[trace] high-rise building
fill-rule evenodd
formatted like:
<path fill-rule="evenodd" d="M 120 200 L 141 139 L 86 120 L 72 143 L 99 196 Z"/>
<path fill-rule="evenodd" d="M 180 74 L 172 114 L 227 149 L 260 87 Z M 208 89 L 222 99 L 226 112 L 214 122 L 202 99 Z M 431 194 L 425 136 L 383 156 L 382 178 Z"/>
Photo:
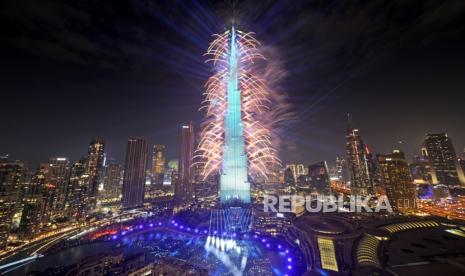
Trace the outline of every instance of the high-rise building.
<path fill-rule="evenodd" d="M 304 165 L 305 164 L 290 164 L 285 167 L 289 168 L 291 170 L 294 178 L 294 181 L 297 181 L 301 175 L 307 175 L 307 170 Z"/>
<path fill-rule="evenodd" d="M 148 146 L 145 139 L 137 137 L 130 137 L 128 140 L 125 165 L 123 184 L 122 198 L 123 208 L 134 208 L 142 206 L 144 200 L 145 182 L 148 154 Z"/>
<path fill-rule="evenodd" d="M 273 108 L 266 106 L 273 101 L 268 99 L 265 82 L 256 80 L 262 79 L 260 72 L 251 70 L 254 60 L 259 61 L 263 56 L 258 49 L 259 42 L 249 33 L 238 31 L 233 27 L 222 34 L 216 35 L 206 54 L 212 62 L 214 74 L 207 82 L 203 107 L 206 111 L 206 116 L 202 126 L 196 159 L 204 164 L 204 178 L 220 172 L 220 202 L 228 205 L 232 203 L 250 203 L 251 184 L 249 180 L 249 174 L 256 179 L 267 179 L 274 164 L 281 164 L 278 155 L 272 144 L 271 131 L 264 122 L 264 113 Z"/>
<path fill-rule="evenodd" d="M 7 243 L 7 240 L 9 235 L 13 217 L 20 205 L 20 191 L 25 175 L 25 166 L 23 162 L 19 161 L 12 161 L 2 158 L 0 161 L 0 250 L 4 249 Z"/>
<path fill-rule="evenodd" d="M 163 183 L 163 186 L 170 186 L 171 189 L 174 194 L 175 190 L 174 186 L 175 187 L 178 180 L 178 169 L 179 161 L 177 160 L 170 160 L 167 165 L 167 169 L 165 172 Z"/>
<path fill-rule="evenodd" d="M 45 206 L 45 216 L 46 220 L 65 216 L 65 209 L 68 190 L 68 184 L 70 173 L 69 159 L 61 157 L 54 157 L 56 158 L 51 158 L 47 161 L 40 164 L 39 170 L 44 177 L 44 186 L 41 187 Z"/>
<path fill-rule="evenodd" d="M 100 177 L 102 173 L 104 160 L 104 141 L 98 138 L 94 138 L 90 143 L 88 149 L 88 154 L 86 166 L 86 173 L 88 176 L 88 194 L 90 203 L 89 208 L 92 209 L 95 207 L 97 199 L 98 187 L 99 187 Z"/>
<path fill-rule="evenodd" d="M 284 183 L 288 186 L 294 186 L 296 182 L 296 178 L 295 180 L 294 175 L 290 167 L 288 167 L 284 172 Z"/>
<path fill-rule="evenodd" d="M 163 145 L 155 145 L 153 146 L 152 167 L 152 185 L 155 184 L 160 185 L 162 184 L 164 175 L 166 162 L 165 153 L 165 146 Z"/>
<path fill-rule="evenodd" d="M 346 182 L 350 179 L 348 175 L 348 169 L 346 160 L 343 158 L 336 157 L 335 173 L 335 177 L 339 180 L 345 182 Z"/>
<path fill-rule="evenodd" d="M 202 173 L 204 169 L 204 164 L 200 163 L 195 163 L 197 164 L 193 164 L 193 180 L 194 186 L 197 184 L 206 183 L 204 182 L 209 182 L 209 179 L 204 179 Z"/>
<path fill-rule="evenodd" d="M 121 194 L 122 188 L 122 168 L 120 164 L 115 163 L 111 162 L 106 165 L 104 169 L 103 184 L 103 190 L 101 193 L 101 198 L 106 199 L 110 199 L 114 200 L 119 199 Z"/>
<path fill-rule="evenodd" d="M 311 165 L 308 168 L 308 178 L 309 188 L 314 192 L 324 195 L 329 195 L 331 192 L 329 175 L 326 161 L 322 161 Z"/>
<path fill-rule="evenodd" d="M 425 140 L 424 144 L 426 152 L 426 155 L 432 167 L 432 180 L 433 184 L 458 185 L 465 184 L 465 179 L 463 171 L 459 163 L 451 140 L 446 133 L 439 133 L 435 134 L 427 134 Z"/>
<path fill-rule="evenodd" d="M 369 146 L 365 146 L 365 152 L 367 160 L 368 172 L 369 179 L 371 187 L 373 192 L 374 188 L 379 186 L 381 182 L 381 176 L 380 174 L 378 161 L 376 155 L 371 152 L 368 147 Z"/>
<path fill-rule="evenodd" d="M 379 164 L 382 182 L 382 185 L 386 193 L 386 195 L 393 209 L 403 210 L 408 209 L 412 209 L 416 207 L 415 196 L 415 190 L 409 166 L 403 153 L 398 150 L 394 150 L 392 154 L 377 155 L 377 157 Z"/>
<path fill-rule="evenodd" d="M 431 173 L 431 167 L 429 162 L 426 157 L 417 155 L 416 154 L 413 158 L 413 159 L 411 164 L 409 164 L 410 170 L 414 183 L 419 184 L 427 184 L 432 182 Z"/>
<path fill-rule="evenodd" d="M 274 185 L 279 183 L 283 183 L 284 179 L 284 171 L 280 164 L 276 164 L 272 163 L 274 164 L 269 164 L 267 178 L 258 175 L 254 178 L 255 182 L 258 182 L 266 184 Z"/>
<path fill-rule="evenodd" d="M 45 176 L 43 172 L 39 169 L 32 177 L 30 183 L 25 187 L 25 191 L 22 203 L 23 208 L 19 228 L 19 232 L 20 236 L 27 239 L 35 237 L 39 233 L 43 223 L 44 223 L 43 216 L 44 218 L 45 204 L 43 195 L 43 191 L 45 184 Z"/>
<path fill-rule="evenodd" d="M 87 159 L 83 158 L 74 163 L 71 169 L 70 177 L 68 186 L 67 207 L 67 212 L 73 221 L 80 221 L 85 219 L 88 214 L 89 208 L 86 207 L 89 203 L 88 190 L 88 179 L 89 177 L 86 173 L 86 169 Z"/>
<path fill-rule="evenodd" d="M 359 133 L 358 129 L 352 128 L 351 123 L 347 131 L 346 140 L 346 146 L 347 162 L 348 168 L 351 184 L 351 190 L 353 195 L 359 195 L 364 196 L 372 193 L 372 183 L 370 177 L 370 172 L 368 163 L 368 159 L 366 146 L 361 137 Z"/>
<path fill-rule="evenodd" d="M 180 199 L 191 200 L 193 196 L 194 189 L 193 188 L 193 172 L 192 163 L 194 148 L 194 130 L 193 123 L 191 122 L 186 125 L 182 125 L 181 129 L 180 138 L 179 163 L 178 170 L 178 177 L 179 179 L 177 184 L 175 187 L 175 196 Z"/>

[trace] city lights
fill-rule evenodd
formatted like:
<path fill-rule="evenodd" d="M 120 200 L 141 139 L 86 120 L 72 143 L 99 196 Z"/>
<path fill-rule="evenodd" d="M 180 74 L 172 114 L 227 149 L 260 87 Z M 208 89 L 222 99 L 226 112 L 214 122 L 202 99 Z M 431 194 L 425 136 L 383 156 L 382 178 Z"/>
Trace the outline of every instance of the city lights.
<path fill-rule="evenodd" d="M 465 92 L 465 43 L 465 1 L 413 0 L 343 1 L 92 1 L 23 1 L 2 2 L 1 99 L 0 172 L 0 275 L 228 275 L 235 276 L 368 275 L 465 275 Z"/>

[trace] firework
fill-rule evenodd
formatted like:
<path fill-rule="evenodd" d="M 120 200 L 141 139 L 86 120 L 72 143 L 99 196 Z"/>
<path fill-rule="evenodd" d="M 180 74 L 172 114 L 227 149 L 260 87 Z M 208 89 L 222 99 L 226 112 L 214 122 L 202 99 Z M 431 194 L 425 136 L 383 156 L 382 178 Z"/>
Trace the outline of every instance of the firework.
<path fill-rule="evenodd" d="M 271 141 L 271 132 L 260 119 L 260 115 L 270 110 L 270 93 L 265 80 L 254 68 L 255 63 L 265 57 L 259 51 L 260 43 L 253 37 L 253 33 L 242 32 L 233 28 L 221 34 L 216 34 L 205 55 L 208 63 L 212 64 L 214 73 L 206 83 L 204 97 L 201 109 L 205 111 L 206 117 L 202 127 L 200 142 L 195 156 L 196 162 L 202 164 L 203 174 L 205 178 L 219 171 L 223 174 L 235 174 L 235 183 L 247 181 L 247 175 L 257 175 L 267 178 L 269 168 L 280 162 Z M 243 178 L 244 166 L 246 180 L 237 178 Z"/>

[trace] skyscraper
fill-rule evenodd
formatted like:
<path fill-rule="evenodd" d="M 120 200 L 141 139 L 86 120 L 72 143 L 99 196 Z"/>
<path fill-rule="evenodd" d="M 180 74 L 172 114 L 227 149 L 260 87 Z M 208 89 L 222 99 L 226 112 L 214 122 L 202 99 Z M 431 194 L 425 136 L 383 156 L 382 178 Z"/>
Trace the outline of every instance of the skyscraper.
<path fill-rule="evenodd" d="M 88 194 L 90 202 L 89 208 L 95 208 L 96 200 L 100 178 L 100 176 L 102 173 L 104 158 L 104 141 L 98 138 L 94 138 L 90 143 L 88 149 L 88 154 L 86 168 L 86 173 L 88 176 L 88 186 L 89 184 Z"/>
<path fill-rule="evenodd" d="M 292 171 L 290 167 L 289 167 L 285 169 L 284 174 L 284 183 L 288 186 L 294 186 L 296 182 L 296 180 Z"/>
<path fill-rule="evenodd" d="M 427 157 L 432 167 L 432 180 L 433 184 L 458 185 L 465 184 L 465 178 L 461 166 L 459 165 L 457 157 L 451 140 L 446 133 L 438 133 L 436 134 L 427 134 L 424 143 Z"/>
<path fill-rule="evenodd" d="M 373 191 L 375 187 L 379 187 L 381 180 L 378 161 L 376 155 L 371 152 L 368 147 L 368 146 L 365 145 L 365 152 L 367 160 L 368 172 L 369 180 L 371 188 L 371 191 Z"/>
<path fill-rule="evenodd" d="M 308 180 L 310 189 L 314 192 L 324 195 L 329 195 L 331 192 L 329 175 L 326 161 L 322 161 L 311 165 L 308 168 Z"/>
<path fill-rule="evenodd" d="M 409 164 L 411 174 L 415 184 L 426 184 L 428 183 L 431 184 L 432 180 L 431 175 L 431 166 L 429 162 L 426 157 L 422 156 L 414 155 L 413 159 L 411 164 Z"/>
<path fill-rule="evenodd" d="M 197 164 L 193 164 L 193 180 L 194 186 L 197 184 L 206 183 L 204 182 L 209 182 L 210 179 L 204 179 L 202 173 L 204 169 L 204 164 L 200 163 L 195 163 Z"/>
<path fill-rule="evenodd" d="M 346 160 L 343 158 L 336 157 L 335 173 L 335 177 L 336 177 L 341 181 L 346 182 L 349 180 L 347 164 Z"/>
<path fill-rule="evenodd" d="M 264 122 L 265 115 L 271 108 L 272 102 L 269 98 L 270 94 L 264 77 L 259 70 L 254 70 L 254 63 L 264 58 L 259 49 L 260 43 L 253 37 L 253 33 L 237 30 L 233 27 L 221 34 L 216 35 L 205 54 L 212 63 L 214 73 L 207 82 L 203 107 L 206 111 L 205 121 L 202 125 L 201 138 L 199 142 L 197 158 L 204 164 L 204 178 L 220 172 L 220 199 L 222 203 L 239 202 L 250 203 L 250 190 L 249 175 L 267 179 L 270 174 L 270 170 L 280 163 L 276 150 L 273 148 L 271 130 Z"/>
<path fill-rule="evenodd" d="M 372 192 L 372 183 L 370 178 L 367 153 L 366 147 L 359 133 L 358 129 L 354 129 L 350 121 L 346 137 L 346 146 L 347 162 L 348 168 L 351 184 L 351 190 L 353 195 L 359 195 L 364 196 Z"/>
<path fill-rule="evenodd" d="M 398 150 L 394 150 L 392 154 L 376 155 L 379 163 L 383 189 L 386 191 L 386 195 L 393 209 L 411 209 L 416 207 L 415 198 L 415 191 L 409 166 L 403 153 Z"/>
<path fill-rule="evenodd" d="M 25 167 L 23 162 L 19 161 L 12 161 L 2 158 L 0 161 L 0 250 L 5 248 L 10 231 L 13 216 L 20 205 L 20 191 L 25 175 Z"/>
<path fill-rule="evenodd" d="M 107 163 L 104 169 L 103 184 L 103 189 L 102 193 L 101 198 L 114 200 L 118 199 L 121 193 L 122 188 L 121 184 L 122 180 L 122 169 L 121 165 L 113 162 Z"/>
<path fill-rule="evenodd" d="M 165 146 L 163 145 L 155 145 L 153 146 L 152 167 L 152 186 L 154 183 L 159 185 L 162 184 L 165 170 L 166 159 L 165 156 Z"/>
<path fill-rule="evenodd" d="M 122 202 L 124 208 L 135 208 L 143 205 L 145 184 L 145 178 L 148 155 L 148 146 L 145 139 L 137 137 L 130 137 L 128 140 L 126 155 L 125 167 L 123 183 Z"/>
<path fill-rule="evenodd" d="M 61 157 L 54 157 L 45 162 L 42 162 L 39 169 L 43 176 L 45 185 L 42 188 L 44 199 L 46 218 L 49 219 L 65 216 L 65 208 L 68 190 L 68 184 L 70 173 L 69 159 Z"/>
<path fill-rule="evenodd" d="M 89 204 L 88 189 L 89 189 L 88 182 L 88 176 L 86 173 L 86 169 L 87 159 L 83 158 L 74 163 L 71 169 L 70 177 L 68 186 L 67 207 L 67 212 L 71 219 L 76 221 L 80 221 L 85 219 L 88 214 L 88 209 L 87 205 Z"/>
<path fill-rule="evenodd" d="M 290 164 L 286 166 L 292 171 L 292 172 L 294 179 L 294 181 L 297 181 L 301 175 L 305 175 L 308 174 L 307 170 L 304 165 L 305 164 Z"/>
<path fill-rule="evenodd" d="M 45 204 L 43 195 L 43 191 L 45 184 L 45 176 L 43 172 L 39 169 L 33 176 L 29 184 L 25 189 L 25 193 L 22 202 L 23 208 L 19 228 L 19 232 L 20 236 L 27 239 L 35 237 L 39 232 L 42 226 L 45 207 Z"/>
<path fill-rule="evenodd" d="M 250 184 L 248 181 L 248 163 L 245 149 L 244 126 L 241 115 L 243 107 L 242 104 L 242 96 L 238 83 L 239 77 L 238 66 L 240 65 L 236 40 L 236 34 L 233 27 L 231 35 L 229 49 L 228 75 L 226 81 L 227 90 L 226 95 L 227 108 L 225 116 L 225 139 L 224 150 L 222 158 L 222 170 L 220 178 L 220 182 L 221 188 L 220 193 L 221 201 L 226 202 L 232 200 L 239 200 L 245 202 L 250 202 Z"/>
<path fill-rule="evenodd" d="M 193 172 L 192 161 L 194 149 L 194 129 L 193 124 L 191 121 L 190 123 L 181 127 L 180 140 L 178 175 L 179 180 L 175 188 L 175 195 L 177 198 L 189 200 L 192 199 L 194 190 L 193 187 Z"/>

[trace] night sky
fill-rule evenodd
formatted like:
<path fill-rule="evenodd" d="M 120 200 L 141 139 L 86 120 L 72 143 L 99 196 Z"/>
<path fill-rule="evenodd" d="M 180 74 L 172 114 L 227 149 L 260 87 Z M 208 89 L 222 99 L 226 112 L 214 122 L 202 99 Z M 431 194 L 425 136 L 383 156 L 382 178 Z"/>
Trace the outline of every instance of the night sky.
<path fill-rule="evenodd" d="M 293 119 L 278 132 L 283 142 L 279 151 L 284 162 L 303 162 L 307 164 L 323 160 L 333 163 L 336 156 L 345 154 L 346 113 L 350 112 L 366 143 L 374 152 L 387 152 L 399 147 L 410 156 L 419 151 L 425 132 L 449 132 L 458 153 L 462 154 L 465 144 L 465 1 L 392 1 L 199 1 L 45 1 L 11 0 L 0 3 L 0 27 L 2 35 L 0 46 L 0 75 L 1 109 L 0 154 L 9 153 L 11 158 L 26 160 L 31 169 L 50 156 L 65 156 L 75 159 L 86 155 L 87 146 L 92 137 L 101 137 L 107 142 L 107 154 L 123 163 L 127 139 L 131 135 L 146 137 L 150 143 L 167 144 L 169 160 L 177 158 L 179 125 L 192 119 L 198 128 L 202 115 L 199 109 L 204 84 L 211 72 L 202 55 L 206 50 L 212 34 L 224 31 L 234 19 L 240 29 L 256 32 L 256 38 L 273 53 L 271 57 L 286 73 L 279 86 L 287 95 Z"/>

